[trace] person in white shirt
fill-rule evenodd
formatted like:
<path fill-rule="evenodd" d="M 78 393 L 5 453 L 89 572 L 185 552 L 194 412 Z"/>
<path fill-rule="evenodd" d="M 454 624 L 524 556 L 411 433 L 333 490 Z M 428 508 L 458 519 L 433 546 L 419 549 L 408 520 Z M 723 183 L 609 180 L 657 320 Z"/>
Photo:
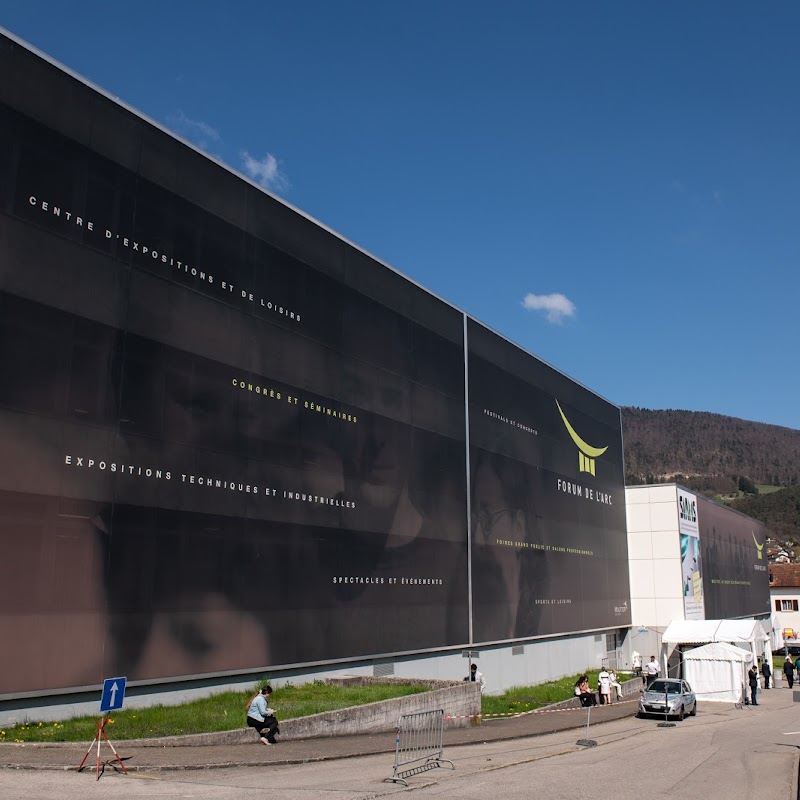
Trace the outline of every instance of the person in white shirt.
<path fill-rule="evenodd" d="M 646 666 L 645 672 L 646 670 L 647 682 L 648 684 L 658 677 L 660 670 L 660 665 L 653 654 L 650 661 Z"/>
<path fill-rule="evenodd" d="M 609 672 L 604 668 L 602 668 L 598 676 L 598 686 L 601 705 L 611 705 L 611 681 Z"/>
<path fill-rule="evenodd" d="M 641 654 L 636 651 L 633 651 L 632 656 L 632 664 L 635 677 L 641 676 L 642 672 L 642 658 Z"/>
<path fill-rule="evenodd" d="M 466 680 L 479 683 L 481 694 L 485 693 L 486 683 L 485 678 L 482 672 L 477 669 L 477 665 L 473 663 L 470 668 L 470 673 Z"/>
<path fill-rule="evenodd" d="M 615 670 L 611 669 L 609 672 L 610 678 L 610 683 L 613 695 L 617 701 L 621 700 L 622 694 L 622 688 Z"/>

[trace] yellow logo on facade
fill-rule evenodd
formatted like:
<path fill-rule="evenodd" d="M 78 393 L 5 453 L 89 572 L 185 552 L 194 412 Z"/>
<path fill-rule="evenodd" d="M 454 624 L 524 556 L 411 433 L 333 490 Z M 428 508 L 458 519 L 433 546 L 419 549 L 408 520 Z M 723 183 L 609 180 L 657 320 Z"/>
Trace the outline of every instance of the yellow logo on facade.
<path fill-rule="evenodd" d="M 608 448 L 608 446 L 600 448 L 594 447 L 586 443 L 575 431 L 566 417 L 557 399 L 556 404 L 562 419 L 569 434 L 579 451 L 579 472 L 585 472 L 595 476 L 595 459 L 604 454 Z"/>
<path fill-rule="evenodd" d="M 764 543 L 759 544 L 753 532 L 751 532 L 752 537 L 753 537 L 757 552 L 757 557 L 759 560 L 763 560 L 763 553 Z"/>

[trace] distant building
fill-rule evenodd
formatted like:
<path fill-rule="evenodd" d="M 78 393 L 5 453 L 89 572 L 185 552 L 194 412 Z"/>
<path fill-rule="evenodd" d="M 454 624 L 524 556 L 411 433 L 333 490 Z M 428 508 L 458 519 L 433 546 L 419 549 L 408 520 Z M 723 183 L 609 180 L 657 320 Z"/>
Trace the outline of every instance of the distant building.
<path fill-rule="evenodd" d="M 674 620 L 768 618 L 772 605 L 769 600 L 768 574 L 769 563 L 765 557 L 766 530 L 760 522 L 673 483 L 626 488 L 626 503 L 631 591 L 632 621 L 634 626 L 662 631 Z"/>
<path fill-rule="evenodd" d="M 791 642 L 797 640 L 800 629 L 800 564 L 794 563 L 775 563 L 770 566 L 770 602 L 778 626 L 783 634 L 784 641 Z"/>
<path fill-rule="evenodd" d="M 631 596 L 632 629 L 627 642 L 639 652 L 659 652 L 666 629 L 672 622 L 722 620 L 757 620 L 768 635 L 774 627 L 770 620 L 769 565 L 766 554 L 767 532 L 762 523 L 674 483 L 626 487 L 626 507 Z M 670 674 L 678 674 L 678 657 L 669 662 Z M 781 645 L 776 638 L 773 647 Z"/>

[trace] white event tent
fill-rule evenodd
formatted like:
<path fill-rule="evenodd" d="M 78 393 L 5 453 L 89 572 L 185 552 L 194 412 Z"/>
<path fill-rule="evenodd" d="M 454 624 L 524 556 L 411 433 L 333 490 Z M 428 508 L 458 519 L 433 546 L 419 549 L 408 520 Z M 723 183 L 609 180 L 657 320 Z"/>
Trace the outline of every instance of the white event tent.
<path fill-rule="evenodd" d="M 738 650 L 746 650 L 750 656 L 748 663 L 755 661 L 760 657 L 771 660 L 770 636 L 759 621 L 753 620 L 674 620 L 669 624 L 662 637 L 662 659 L 665 669 L 670 653 L 677 647 L 683 645 L 698 646 L 713 643 L 726 643 Z M 683 651 L 684 667 L 693 652 L 700 648 L 696 648 Z M 738 666 L 730 665 L 724 669 L 737 670 Z M 721 651 L 717 650 L 717 655 L 721 658 Z M 697 690 L 690 679 L 690 685 Z M 740 696 L 734 701 L 739 703 Z"/>
<path fill-rule="evenodd" d="M 698 645 L 713 642 L 726 642 L 749 650 L 755 658 L 764 656 L 769 657 L 771 652 L 770 638 L 759 621 L 753 620 L 674 620 L 669 624 L 662 637 L 662 642 L 667 654 L 678 645 Z"/>
<path fill-rule="evenodd" d="M 747 672 L 754 658 L 750 651 L 724 642 L 713 642 L 685 652 L 683 658 L 684 676 L 694 691 L 698 700 L 702 700 L 737 703 L 744 701 L 747 683 Z"/>

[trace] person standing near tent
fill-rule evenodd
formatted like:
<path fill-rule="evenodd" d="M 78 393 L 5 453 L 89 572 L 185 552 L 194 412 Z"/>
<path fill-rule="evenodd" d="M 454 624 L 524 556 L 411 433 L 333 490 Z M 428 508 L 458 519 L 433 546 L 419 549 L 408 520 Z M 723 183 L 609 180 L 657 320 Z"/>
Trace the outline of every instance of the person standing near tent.
<path fill-rule="evenodd" d="M 657 678 L 660 672 L 660 666 L 655 655 L 652 655 L 650 662 L 646 666 L 645 670 L 647 681 L 646 680 L 647 685 Z"/>
<path fill-rule="evenodd" d="M 783 668 L 783 672 L 787 682 L 790 689 L 793 687 L 794 675 L 794 666 L 792 662 L 790 657 L 787 655 L 784 662 Z"/>
<path fill-rule="evenodd" d="M 769 663 L 769 658 L 765 657 L 762 664 L 761 671 L 764 678 L 764 689 L 770 689 L 770 681 L 772 673 L 771 667 Z"/>
<path fill-rule="evenodd" d="M 751 696 L 751 705 L 755 706 L 758 705 L 757 699 L 757 695 L 759 683 L 759 675 L 757 665 L 754 663 L 748 672 L 748 677 Z"/>
<path fill-rule="evenodd" d="M 609 672 L 605 668 L 601 668 L 598 677 L 598 692 L 600 699 L 600 705 L 611 705 L 611 680 Z"/>
<path fill-rule="evenodd" d="M 641 677 L 642 673 L 642 656 L 637 651 L 633 651 L 632 656 L 632 664 L 635 677 Z"/>

